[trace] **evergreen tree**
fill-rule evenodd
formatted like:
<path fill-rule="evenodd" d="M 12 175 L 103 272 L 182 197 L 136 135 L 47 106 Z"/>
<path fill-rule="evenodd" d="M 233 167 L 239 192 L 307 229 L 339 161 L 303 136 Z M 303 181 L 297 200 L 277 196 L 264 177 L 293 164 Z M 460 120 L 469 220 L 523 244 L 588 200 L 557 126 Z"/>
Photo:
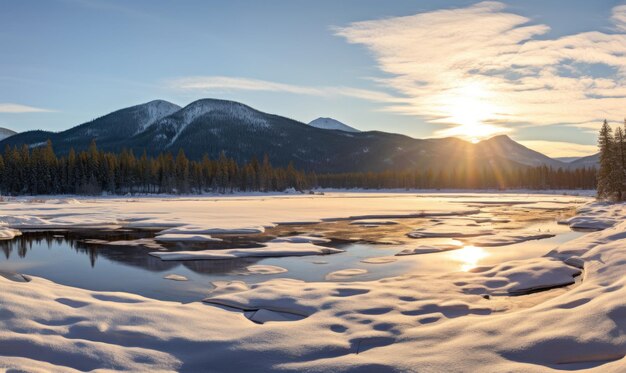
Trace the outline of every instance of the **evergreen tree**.
<path fill-rule="evenodd" d="M 600 130 L 598 141 L 598 143 L 600 154 L 598 176 L 597 194 L 599 198 L 603 198 L 610 197 L 610 195 L 615 189 L 614 173 L 612 171 L 614 159 L 613 151 L 614 151 L 612 130 L 605 119 Z"/>

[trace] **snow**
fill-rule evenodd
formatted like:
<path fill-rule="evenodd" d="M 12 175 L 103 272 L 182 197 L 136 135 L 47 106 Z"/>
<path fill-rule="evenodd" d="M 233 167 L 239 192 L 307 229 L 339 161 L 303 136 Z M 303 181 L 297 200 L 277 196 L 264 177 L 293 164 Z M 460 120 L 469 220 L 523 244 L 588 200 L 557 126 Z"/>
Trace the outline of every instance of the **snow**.
<path fill-rule="evenodd" d="M 397 261 L 397 259 L 392 257 L 376 257 L 372 258 L 368 258 L 361 260 L 362 263 L 371 264 L 385 264 L 395 262 Z"/>
<path fill-rule="evenodd" d="M 4 227 L 0 227 L 0 241 L 3 240 L 10 240 L 16 237 L 21 235 L 21 231 L 13 229 Z"/>
<path fill-rule="evenodd" d="M 167 242 L 220 242 L 224 240 L 217 238 L 211 237 L 210 235 L 196 234 L 175 234 L 172 233 L 168 234 L 161 234 L 156 236 L 155 239 L 156 241 Z"/>
<path fill-rule="evenodd" d="M 138 125 L 138 129 L 137 133 L 143 132 L 156 122 L 161 119 L 173 114 L 181 109 L 181 107 L 172 103 L 162 100 L 155 100 L 136 107 L 138 109 L 135 114 Z"/>
<path fill-rule="evenodd" d="M 165 279 L 176 281 L 188 281 L 188 278 L 184 276 L 176 274 L 169 274 L 163 277 Z"/>
<path fill-rule="evenodd" d="M 290 243 L 309 243 L 316 244 L 327 243 L 332 240 L 325 238 L 321 237 L 305 236 L 288 236 L 286 237 L 279 237 L 271 240 L 270 242 L 275 243 L 289 242 Z"/>
<path fill-rule="evenodd" d="M 1 141 L 16 134 L 17 132 L 14 131 L 6 128 L 0 127 L 0 141 Z"/>
<path fill-rule="evenodd" d="M 554 237 L 555 235 L 550 233 L 530 232 L 525 232 L 508 233 L 501 233 L 497 235 L 493 235 L 481 237 L 469 240 L 469 243 L 474 246 L 485 247 L 504 246 L 523 242 L 533 240 L 539 240 Z"/>
<path fill-rule="evenodd" d="M 460 227 L 451 227 L 447 225 L 424 228 L 419 228 L 407 234 L 407 236 L 415 239 L 424 238 L 463 238 L 490 235 L 494 234 L 494 231 L 490 229 L 477 229 L 472 226 Z"/>
<path fill-rule="evenodd" d="M 338 130 L 346 132 L 362 132 L 341 122 L 337 120 L 330 118 L 326 118 L 320 117 L 308 123 L 309 126 L 315 127 L 320 129 L 333 130 Z"/>
<path fill-rule="evenodd" d="M 339 280 L 366 274 L 368 271 L 365 269 L 361 269 L 355 268 L 353 269 L 347 269 L 336 271 L 330 273 L 326 275 L 326 280 Z"/>
<path fill-rule="evenodd" d="M 460 249 L 464 246 L 460 243 L 457 245 L 449 244 L 451 245 L 420 245 L 416 247 L 412 247 L 404 249 L 394 255 L 398 256 L 415 255 L 433 253 L 441 252 Z"/>
<path fill-rule="evenodd" d="M 349 223 L 352 225 L 376 226 L 385 225 L 395 225 L 399 222 L 392 220 L 370 219 L 361 219 L 359 220 L 354 220 Z"/>
<path fill-rule="evenodd" d="M 233 249 L 215 250 L 185 251 L 163 252 L 151 252 L 150 255 L 157 257 L 164 261 L 199 260 L 216 260 L 249 257 L 273 257 L 296 256 L 325 255 L 342 252 L 344 250 L 301 243 L 277 243 L 269 242 L 258 248 Z"/>
<path fill-rule="evenodd" d="M 374 281 L 355 281 L 359 277 L 346 277 L 348 281 L 310 282 L 276 277 L 260 283 L 214 282 L 205 301 L 182 304 L 149 299 L 134 294 L 90 291 L 61 285 L 34 276 L 29 283 L 21 276 L 0 274 L 0 369 L 22 371 L 214 371 L 218 372 L 295 371 L 553 372 L 562 371 L 626 372 L 626 303 L 626 218 L 626 206 L 592 203 L 578 210 L 580 220 L 614 222 L 613 226 L 559 245 L 545 256 L 506 262 L 459 272 L 428 276 L 417 271 Z M 459 207 L 433 197 L 424 197 L 424 203 L 415 204 L 415 196 L 386 197 L 337 195 L 311 200 L 304 198 L 223 198 L 218 202 L 203 200 L 163 202 L 151 198 L 134 202 L 81 200 L 79 205 L 12 202 L 2 203 L 3 222 L 8 216 L 39 217 L 44 227 L 56 218 L 79 223 L 84 216 L 92 222 L 113 222 L 123 226 L 128 219 L 143 217 L 147 227 L 168 224 L 237 228 L 270 224 L 277 221 L 342 218 L 354 215 L 409 214 L 420 208 L 453 210 Z M 518 294 L 567 284 L 571 287 L 529 295 Z M 553 196 L 518 197 L 521 201 L 548 202 Z M 306 243 L 279 243 L 283 245 L 322 247 Z M 498 199 L 486 196 L 475 199 Z"/>
<path fill-rule="evenodd" d="M 208 227 L 193 225 L 186 225 L 188 226 L 177 227 L 164 230 L 159 233 L 159 237 L 168 236 L 175 236 L 198 235 L 209 237 L 208 235 L 214 234 L 219 235 L 251 235 L 263 233 L 266 229 L 262 226 L 254 227 L 226 228 Z"/>
<path fill-rule="evenodd" d="M 248 274 L 266 275 L 270 275 L 283 273 L 287 272 L 287 269 L 278 266 L 266 265 L 253 265 L 246 267 L 246 269 Z"/>
<path fill-rule="evenodd" d="M 197 197 L 148 197 L 128 199 L 116 197 L 95 199 L 91 198 L 69 198 L 73 203 L 58 203 L 65 198 L 25 198 L 3 202 L 0 214 L 0 224 L 14 229 L 104 229 L 125 228 L 155 230 L 160 234 L 227 235 L 260 234 L 279 223 L 313 222 L 369 219 L 393 219 L 413 217 L 466 215 L 476 213 L 477 209 L 450 202 L 446 197 L 425 195 L 417 200 L 414 195 L 407 195 L 372 193 L 328 193 L 324 195 L 284 195 L 272 197 L 265 196 Z M 553 200 L 552 196 L 543 196 L 538 200 Z M 480 200 L 490 197 L 475 197 Z M 46 202 L 55 199 L 55 204 Z"/>
<path fill-rule="evenodd" d="M 178 121 L 172 118 L 168 118 L 163 122 L 167 125 L 174 126 L 177 132 L 170 141 L 169 145 L 172 145 L 186 128 L 190 124 L 200 117 L 212 113 L 218 113 L 226 116 L 230 118 L 238 120 L 246 125 L 263 128 L 268 128 L 269 124 L 263 116 L 263 114 L 243 104 L 237 102 L 212 99 L 201 99 L 190 104 L 181 110 L 181 115 L 182 119 Z"/>

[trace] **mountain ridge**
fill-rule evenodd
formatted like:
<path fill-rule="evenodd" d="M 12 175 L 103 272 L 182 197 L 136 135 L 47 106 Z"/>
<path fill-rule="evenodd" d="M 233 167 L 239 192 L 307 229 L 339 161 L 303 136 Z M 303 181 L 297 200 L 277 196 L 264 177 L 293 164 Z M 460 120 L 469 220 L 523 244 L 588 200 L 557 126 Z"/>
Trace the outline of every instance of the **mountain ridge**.
<path fill-rule="evenodd" d="M 84 151 L 94 139 L 101 150 L 117 152 L 127 148 L 137 153 L 145 151 L 150 155 L 166 152 L 176 153 L 183 148 L 190 159 L 200 159 L 206 154 L 215 159 L 222 152 L 240 162 L 245 162 L 254 157 L 260 158 L 267 154 L 273 164 L 284 166 L 291 162 L 300 169 L 321 172 L 358 172 L 396 170 L 415 168 L 451 168 L 464 167 L 470 163 L 473 168 L 490 167 L 516 167 L 546 165 L 556 168 L 568 168 L 568 164 L 559 161 L 527 148 L 505 135 L 498 136 L 473 144 L 457 138 L 417 139 L 404 135 L 379 131 L 355 132 L 323 129 L 278 115 L 265 113 L 239 102 L 208 98 L 195 101 L 183 107 L 161 100 L 156 100 L 115 111 L 93 120 L 60 132 L 28 131 L 0 141 L 0 147 L 26 144 L 33 147 L 51 140 L 57 153 L 66 155 L 71 148 Z"/>

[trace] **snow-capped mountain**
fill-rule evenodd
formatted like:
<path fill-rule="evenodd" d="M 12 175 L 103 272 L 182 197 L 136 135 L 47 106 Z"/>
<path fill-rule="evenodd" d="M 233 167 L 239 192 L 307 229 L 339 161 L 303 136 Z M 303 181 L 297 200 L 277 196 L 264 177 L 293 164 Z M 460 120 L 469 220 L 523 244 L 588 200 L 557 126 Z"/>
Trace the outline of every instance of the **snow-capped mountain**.
<path fill-rule="evenodd" d="M 18 133 L 14 131 L 6 128 L 0 127 L 0 141 L 1 141 L 16 134 Z"/>
<path fill-rule="evenodd" d="M 332 118 L 320 117 L 308 123 L 308 125 L 314 127 L 322 129 L 333 130 L 339 130 L 347 132 L 362 132 L 341 122 Z"/>
<path fill-rule="evenodd" d="M 161 100 L 155 100 L 145 104 L 136 106 L 130 109 L 134 109 L 134 114 L 138 123 L 137 133 L 143 131 L 155 122 L 178 111 L 181 107 L 167 101 Z"/>
<path fill-rule="evenodd" d="M 169 102 L 158 100 L 120 110 L 62 132 L 30 131 L 14 135 L 0 142 L 0 148 L 25 144 L 34 147 L 51 140 L 57 154 L 66 154 L 73 148 L 78 151 L 87 149 L 92 141 L 96 141 L 99 149 L 115 152 L 130 148 L 138 157 L 144 150 L 151 156 L 167 151 L 175 154 L 182 148 L 190 159 L 201 159 L 205 154 L 214 159 L 222 152 L 240 162 L 247 161 L 254 157 L 261 159 L 266 153 L 274 166 L 285 166 L 291 162 L 299 169 L 320 172 L 349 172 L 395 170 L 456 169 L 460 167 L 517 167 L 546 165 L 556 168 L 569 165 L 522 146 L 506 136 L 499 136 L 474 144 L 455 138 L 421 140 L 402 135 L 376 131 L 362 132 L 352 129 L 328 130 L 329 126 L 320 128 L 277 115 L 265 113 L 238 102 L 213 99 L 201 99 L 182 108 Z"/>

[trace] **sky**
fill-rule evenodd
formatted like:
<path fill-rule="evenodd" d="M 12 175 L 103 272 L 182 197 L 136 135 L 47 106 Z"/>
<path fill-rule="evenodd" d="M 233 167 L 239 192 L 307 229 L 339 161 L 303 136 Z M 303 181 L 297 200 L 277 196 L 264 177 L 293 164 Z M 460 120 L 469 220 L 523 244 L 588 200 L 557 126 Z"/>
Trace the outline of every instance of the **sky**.
<path fill-rule="evenodd" d="M 183 106 L 201 98 L 220 98 L 242 102 L 260 110 L 307 122 L 319 117 L 332 117 L 358 129 L 401 133 L 418 138 L 457 136 L 473 142 L 503 133 L 531 148 L 555 157 L 588 155 L 596 152 L 597 131 L 604 119 L 617 126 L 626 118 L 626 0 L 537 0 L 497 2 L 422 0 L 315 0 L 131 1 L 79 0 L 0 0 L 0 125 L 20 132 L 35 129 L 61 131 L 119 109 L 161 98 Z"/>

